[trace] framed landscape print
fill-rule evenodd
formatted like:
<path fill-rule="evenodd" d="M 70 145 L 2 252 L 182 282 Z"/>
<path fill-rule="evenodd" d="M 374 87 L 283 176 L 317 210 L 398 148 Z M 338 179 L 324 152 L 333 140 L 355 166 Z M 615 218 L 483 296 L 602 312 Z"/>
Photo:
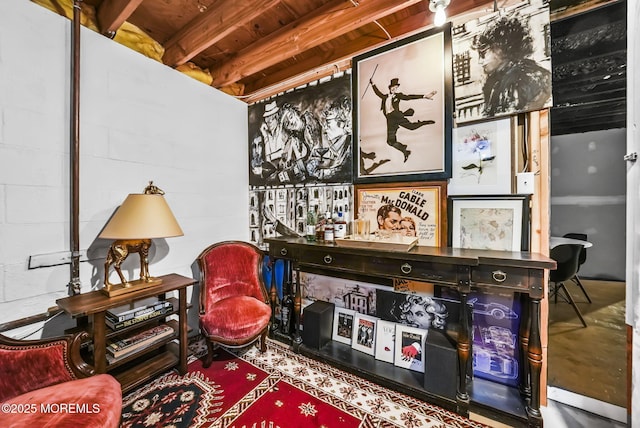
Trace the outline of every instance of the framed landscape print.
<path fill-rule="evenodd" d="M 334 312 L 333 333 L 331 338 L 335 341 L 351 345 L 352 341 L 355 311 L 340 307 L 335 307 Z"/>
<path fill-rule="evenodd" d="M 451 136 L 453 103 L 451 53 L 451 24 L 429 30 L 379 48 L 353 58 L 352 65 L 353 133 L 353 158 L 354 182 L 361 183 L 420 180 L 436 180 L 449 178 L 451 173 Z"/>
<path fill-rule="evenodd" d="M 418 236 L 418 245 L 431 246 L 444 246 L 446 237 L 446 203 L 447 183 L 443 181 L 424 183 L 403 183 L 393 184 L 387 183 L 360 185 L 355 186 L 355 211 L 361 219 L 369 220 L 371 233 L 385 229 L 398 230 L 405 236 Z"/>
<path fill-rule="evenodd" d="M 492 195 L 490 196 L 450 196 L 448 209 L 450 229 L 449 243 L 451 247 L 508 251 L 527 251 L 529 244 L 529 195 Z"/>
<path fill-rule="evenodd" d="M 448 186 L 448 195 L 495 194 L 510 194 L 512 181 L 511 142 L 511 120 L 510 118 L 457 127 L 453 131 L 452 156 L 452 176 Z"/>
<path fill-rule="evenodd" d="M 427 330 L 421 329 L 400 324 L 396 324 L 396 331 L 395 352 L 394 365 L 400 367 L 420 372 L 424 372 L 425 359 L 424 348 Z"/>
<path fill-rule="evenodd" d="M 395 329 L 396 323 L 390 321 L 378 320 L 377 323 L 377 332 L 375 346 L 375 358 L 392 364 L 394 363 L 395 347 Z"/>
<path fill-rule="evenodd" d="M 377 318 L 359 313 L 355 313 L 354 320 L 352 340 L 351 344 L 353 349 L 372 355 L 376 354 L 375 353 L 376 329 Z"/>

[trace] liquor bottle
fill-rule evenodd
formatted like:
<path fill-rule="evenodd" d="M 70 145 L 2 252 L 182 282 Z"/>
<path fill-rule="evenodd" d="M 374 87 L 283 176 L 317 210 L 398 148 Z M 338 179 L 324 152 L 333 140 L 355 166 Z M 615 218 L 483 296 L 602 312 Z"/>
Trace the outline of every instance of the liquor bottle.
<path fill-rule="evenodd" d="M 326 220 L 324 228 L 324 241 L 329 243 L 334 242 L 334 222 L 333 220 L 330 212 L 326 212 Z"/>
<path fill-rule="evenodd" d="M 313 210 L 309 210 L 307 214 L 306 237 L 307 241 L 316 241 L 316 236 L 317 218 L 316 214 Z"/>
<path fill-rule="evenodd" d="M 316 241 L 320 242 L 324 241 L 324 227 L 326 220 L 325 218 L 321 213 L 318 217 L 316 225 L 315 233 L 316 237 Z"/>
<path fill-rule="evenodd" d="M 281 327 L 280 329 L 281 333 L 288 335 L 292 332 L 292 323 L 294 307 L 294 303 L 292 293 L 293 289 L 291 279 L 291 270 L 287 268 L 286 271 L 286 279 L 283 288 L 283 298 L 281 304 Z"/>
<path fill-rule="evenodd" d="M 347 224 L 346 220 L 342 211 L 338 212 L 338 217 L 334 225 L 334 237 L 342 239 L 346 237 L 347 233 Z"/>

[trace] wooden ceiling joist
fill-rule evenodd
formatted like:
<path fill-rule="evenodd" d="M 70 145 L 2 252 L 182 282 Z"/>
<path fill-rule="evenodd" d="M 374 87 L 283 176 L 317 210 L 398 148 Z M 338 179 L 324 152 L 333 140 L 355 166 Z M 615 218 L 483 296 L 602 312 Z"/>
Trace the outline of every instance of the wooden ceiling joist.
<path fill-rule="evenodd" d="M 280 3 L 280 0 L 224 0 L 216 2 L 213 6 L 190 22 L 179 31 L 164 44 L 165 50 L 163 61 L 167 66 L 177 66 L 185 63 L 207 48 L 253 19 L 268 9 Z"/>
<path fill-rule="evenodd" d="M 260 40 L 239 52 L 236 56 L 216 70 L 212 70 L 213 78 L 212 86 L 219 87 L 227 85 L 294 56 L 296 52 L 302 52 L 355 29 L 423 0 L 370 0 L 358 4 L 342 0 L 334 0 L 315 11 L 312 16 L 304 17 L 284 27 L 272 34 Z"/>
<path fill-rule="evenodd" d="M 116 31 L 131 15 L 142 2 L 144 0 L 104 0 L 97 9 L 97 17 L 101 33 L 111 37 Z"/>

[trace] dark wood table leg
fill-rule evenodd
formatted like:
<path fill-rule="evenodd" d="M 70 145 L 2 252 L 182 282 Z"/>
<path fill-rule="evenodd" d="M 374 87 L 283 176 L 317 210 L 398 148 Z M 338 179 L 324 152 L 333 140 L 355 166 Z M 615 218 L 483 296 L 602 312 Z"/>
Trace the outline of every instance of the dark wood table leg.
<path fill-rule="evenodd" d="M 178 290 L 179 298 L 179 359 L 178 370 L 181 375 L 187 374 L 188 339 L 187 336 L 188 332 L 187 311 L 187 299 L 186 286 Z"/>
<path fill-rule="evenodd" d="M 271 272 L 270 297 L 270 302 L 272 311 L 271 316 L 271 324 L 270 335 L 278 329 L 278 326 L 276 318 L 277 300 L 276 275 L 276 264 L 277 260 L 269 255 L 269 263 L 271 267 Z"/>
<path fill-rule="evenodd" d="M 94 313 L 93 318 L 93 333 L 94 355 L 94 365 L 96 374 L 106 373 L 106 340 L 105 336 L 106 332 L 105 315 L 104 311 Z"/>
<path fill-rule="evenodd" d="M 520 392 L 524 399 L 531 399 L 530 367 L 528 357 L 528 352 L 529 336 L 531 328 L 530 305 L 530 299 L 528 294 L 520 294 L 521 309 L 519 335 L 520 348 L 519 365 Z"/>
<path fill-rule="evenodd" d="M 460 293 L 460 329 L 458 335 L 458 343 L 457 347 L 459 374 L 457 396 L 458 413 L 462 415 L 468 415 L 469 401 L 470 399 L 467 390 L 468 365 L 471 352 L 470 329 L 471 327 L 469 322 L 470 318 L 469 309 L 467 302 L 468 294 L 462 290 Z"/>
<path fill-rule="evenodd" d="M 295 283 L 294 311 L 295 323 L 295 328 L 293 340 L 294 344 L 299 346 L 302 342 L 301 329 L 301 301 L 302 303 L 300 280 L 300 269 L 296 266 L 295 270 L 296 274 Z"/>
<path fill-rule="evenodd" d="M 542 416 L 540 410 L 540 377 L 543 359 L 540 332 L 540 298 L 532 298 L 530 305 L 530 314 L 531 322 L 528 347 L 528 357 L 530 368 L 530 373 L 531 395 L 528 403 L 526 407 L 527 413 L 529 420 L 529 426 L 534 427 L 542 427 Z"/>

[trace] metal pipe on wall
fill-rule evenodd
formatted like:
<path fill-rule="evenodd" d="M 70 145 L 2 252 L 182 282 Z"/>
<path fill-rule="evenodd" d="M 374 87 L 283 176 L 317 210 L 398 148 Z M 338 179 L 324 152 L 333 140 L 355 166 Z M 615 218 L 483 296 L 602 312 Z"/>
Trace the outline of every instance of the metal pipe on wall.
<path fill-rule="evenodd" d="M 80 94 L 79 90 L 80 76 L 80 54 L 81 0 L 73 0 L 73 25 L 71 37 L 72 50 L 71 55 L 71 94 L 70 125 L 70 169 L 71 175 L 70 180 L 71 184 L 70 209 L 70 236 L 71 258 L 70 271 L 69 294 L 79 294 L 81 290 L 80 274 L 79 227 L 79 151 L 80 147 L 79 134 L 80 125 L 79 106 Z"/>

